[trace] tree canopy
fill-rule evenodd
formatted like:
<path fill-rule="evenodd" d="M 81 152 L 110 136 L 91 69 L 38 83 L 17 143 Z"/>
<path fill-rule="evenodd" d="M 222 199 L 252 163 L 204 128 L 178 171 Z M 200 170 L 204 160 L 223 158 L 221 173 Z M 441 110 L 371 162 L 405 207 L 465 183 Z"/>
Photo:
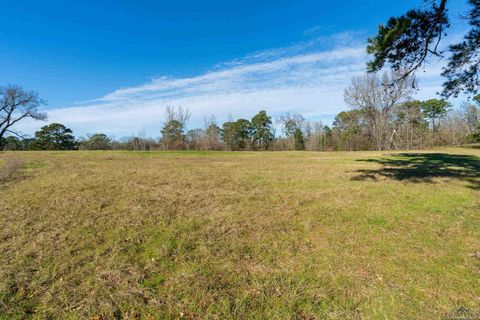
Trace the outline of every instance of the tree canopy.
<path fill-rule="evenodd" d="M 72 130 L 66 127 L 62 124 L 56 123 L 52 123 L 43 127 L 35 133 L 35 140 L 32 145 L 32 148 L 36 150 L 72 150 L 76 148 L 75 138 L 72 133 Z"/>
<path fill-rule="evenodd" d="M 448 102 L 444 100 L 434 99 L 430 99 L 426 101 L 421 103 L 421 107 L 423 112 L 427 118 L 431 121 L 433 130 L 436 131 L 437 127 L 436 128 L 435 120 L 443 117 L 447 115 L 448 110 L 451 106 L 452 105 Z"/>
<path fill-rule="evenodd" d="M 221 137 L 223 141 L 228 147 L 231 150 L 241 150 L 250 148 L 250 143 L 252 128 L 251 124 L 248 120 L 244 119 L 238 119 L 237 121 L 233 121 L 225 122 L 222 127 L 221 133 Z"/>
<path fill-rule="evenodd" d="M 274 135 L 272 131 L 272 122 L 271 117 L 267 115 L 266 111 L 263 110 L 253 117 L 251 121 L 252 131 L 252 136 L 253 142 L 256 147 L 261 150 L 267 149 L 270 143 L 273 139 Z"/>
<path fill-rule="evenodd" d="M 88 139 L 81 141 L 80 146 L 82 149 L 93 150 L 108 150 L 112 148 L 112 142 L 110 138 L 106 135 L 102 133 L 99 133 L 88 136 Z"/>
<path fill-rule="evenodd" d="M 386 25 L 380 24 L 377 35 L 368 39 L 367 51 L 374 56 L 367 66 L 369 72 L 375 72 L 384 67 L 387 62 L 395 71 L 404 70 L 404 77 L 414 73 L 431 57 L 448 58 L 448 63 L 441 74 L 445 77 L 442 94 L 444 97 L 455 96 L 463 92 L 472 96 L 479 92 L 480 82 L 479 76 L 480 66 L 480 0 L 467 0 L 470 6 L 468 13 L 464 15 L 470 27 L 461 42 L 449 46 L 447 50 L 442 50 L 441 41 L 446 35 L 446 31 L 450 26 L 447 4 L 447 0 L 434 0 L 426 2 L 428 9 L 413 9 L 398 17 L 391 17 Z"/>

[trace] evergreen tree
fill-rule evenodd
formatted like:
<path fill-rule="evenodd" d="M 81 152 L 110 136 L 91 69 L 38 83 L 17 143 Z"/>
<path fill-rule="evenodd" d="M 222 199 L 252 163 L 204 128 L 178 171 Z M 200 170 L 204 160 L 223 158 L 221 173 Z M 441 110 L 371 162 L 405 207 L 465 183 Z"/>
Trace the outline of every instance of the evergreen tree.
<path fill-rule="evenodd" d="M 35 133 L 35 139 L 32 145 L 32 149 L 37 150 L 71 150 L 76 149 L 76 142 L 71 129 L 67 128 L 62 124 L 57 123 L 53 123 L 43 127 Z"/>
<path fill-rule="evenodd" d="M 301 129 L 297 127 L 294 132 L 293 135 L 294 140 L 295 144 L 295 150 L 305 150 L 305 141 L 303 133 Z"/>
<path fill-rule="evenodd" d="M 112 142 L 110 138 L 106 135 L 101 133 L 99 133 L 88 136 L 88 139 L 83 141 L 79 144 L 81 149 L 92 150 L 108 150 L 112 149 Z"/>
<path fill-rule="evenodd" d="M 435 123 L 435 120 L 443 118 L 447 114 L 448 110 L 451 106 L 451 104 L 444 100 L 435 99 L 431 99 L 421 103 L 421 108 L 427 119 L 431 121 L 433 131 L 436 132 L 438 128 L 438 123 Z"/>
<path fill-rule="evenodd" d="M 180 149 L 184 148 L 185 142 L 184 126 L 180 121 L 176 120 L 169 120 L 164 126 L 161 131 L 162 137 L 162 142 L 167 150 L 176 149 Z"/>
<path fill-rule="evenodd" d="M 274 137 L 272 127 L 272 122 L 271 117 L 267 115 L 266 111 L 262 110 L 256 115 L 251 119 L 252 135 L 253 143 L 256 148 L 262 150 L 266 150 Z"/>
<path fill-rule="evenodd" d="M 406 77 L 421 68 L 429 57 L 440 58 L 448 56 L 448 63 L 441 74 L 447 79 L 444 83 L 442 95 L 448 97 L 452 95 L 456 96 L 462 92 L 472 95 L 478 94 L 480 84 L 480 0 L 468 0 L 471 9 L 463 16 L 470 26 L 470 30 L 464 35 L 463 41 L 452 45 L 445 51 L 441 49 L 440 43 L 450 25 L 448 14 L 447 0 L 433 0 L 427 2 L 427 9 L 413 9 L 398 17 L 391 17 L 385 25 L 380 25 L 376 36 L 368 40 L 367 52 L 373 55 L 373 59 L 368 64 L 368 70 L 372 72 L 379 71 L 387 62 L 395 71 L 402 71 Z"/>
<path fill-rule="evenodd" d="M 230 150 L 243 150 L 248 149 L 250 144 L 251 138 L 252 127 L 249 121 L 245 119 L 238 119 L 237 121 L 224 123 L 221 132 L 221 136 L 224 143 L 228 146 Z"/>

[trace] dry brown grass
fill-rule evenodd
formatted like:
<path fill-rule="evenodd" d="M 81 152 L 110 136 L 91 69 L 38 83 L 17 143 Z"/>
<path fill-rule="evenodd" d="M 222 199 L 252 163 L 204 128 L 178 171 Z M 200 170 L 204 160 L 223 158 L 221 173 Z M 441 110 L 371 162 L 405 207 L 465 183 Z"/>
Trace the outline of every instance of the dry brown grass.
<path fill-rule="evenodd" d="M 480 259 L 469 256 L 480 249 L 480 198 L 475 173 L 431 176 L 426 179 L 403 179 L 383 174 L 385 167 L 396 164 L 362 161 L 385 158 L 384 154 L 374 152 L 342 153 L 273 152 L 269 153 L 193 153 L 73 152 L 0 153 L 2 159 L 14 156 L 23 162 L 21 172 L 25 178 L 0 189 L 0 258 L 0 319 L 71 319 L 96 317 L 100 319 L 291 319 L 437 319 L 454 306 L 465 305 L 473 308 L 480 304 Z M 448 149 L 435 152 L 480 156 L 480 150 Z M 475 166 L 477 158 L 471 157 L 469 164 Z M 368 169 L 369 179 L 361 179 Z"/>
<path fill-rule="evenodd" d="M 0 185 L 5 184 L 14 178 L 20 165 L 20 161 L 17 159 L 13 157 L 9 157 L 0 161 Z"/>

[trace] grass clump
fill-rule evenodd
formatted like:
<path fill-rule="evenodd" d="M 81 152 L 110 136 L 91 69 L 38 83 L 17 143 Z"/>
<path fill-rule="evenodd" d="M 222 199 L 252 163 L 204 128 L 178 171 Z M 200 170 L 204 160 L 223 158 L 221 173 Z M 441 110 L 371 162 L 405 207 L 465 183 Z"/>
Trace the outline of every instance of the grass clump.
<path fill-rule="evenodd" d="M 13 158 L 1 159 L 0 160 L 0 184 L 4 184 L 15 178 L 16 175 L 19 167 L 20 167 L 20 162 L 18 159 L 11 157 Z"/>

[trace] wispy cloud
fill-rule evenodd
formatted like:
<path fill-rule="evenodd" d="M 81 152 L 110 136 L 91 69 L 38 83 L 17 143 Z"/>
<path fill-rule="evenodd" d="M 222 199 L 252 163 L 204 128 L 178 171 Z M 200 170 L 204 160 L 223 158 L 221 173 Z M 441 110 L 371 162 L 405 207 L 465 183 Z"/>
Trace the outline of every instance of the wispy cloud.
<path fill-rule="evenodd" d="M 308 118 L 327 118 L 345 108 L 343 100 L 343 91 L 352 76 L 365 72 L 366 55 L 364 42 L 357 39 L 366 39 L 353 33 L 343 33 L 328 37 L 318 37 L 292 46 L 254 53 L 244 58 L 219 64 L 211 71 L 197 76 L 184 78 L 159 77 L 139 86 L 119 89 L 95 100 L 83 102 L 73 107 L 49 110 L 49 120 L 63 123 L 72 128 L 78 134 L 101 132 L 118 136 L 129 135 L 143 129 L 151 136 L 157 136 L 161 126 L 166 106 L 181 105 L 189 109 L 193 115 L 189 127 L 200 125 L 204 117 L 214 114 L 220 121 L 227 120 L 229 116 L 249 118 L 261 109 L 265 109 L 273 115 L 289 111 L 300 112 Z M 25 123 L 21 129 L 30 133 L 39 127 L 39 123 Z M 433 88 L 438 84 L 433 72 L 425 77 L 430 79 L 429 85 Z"/>

